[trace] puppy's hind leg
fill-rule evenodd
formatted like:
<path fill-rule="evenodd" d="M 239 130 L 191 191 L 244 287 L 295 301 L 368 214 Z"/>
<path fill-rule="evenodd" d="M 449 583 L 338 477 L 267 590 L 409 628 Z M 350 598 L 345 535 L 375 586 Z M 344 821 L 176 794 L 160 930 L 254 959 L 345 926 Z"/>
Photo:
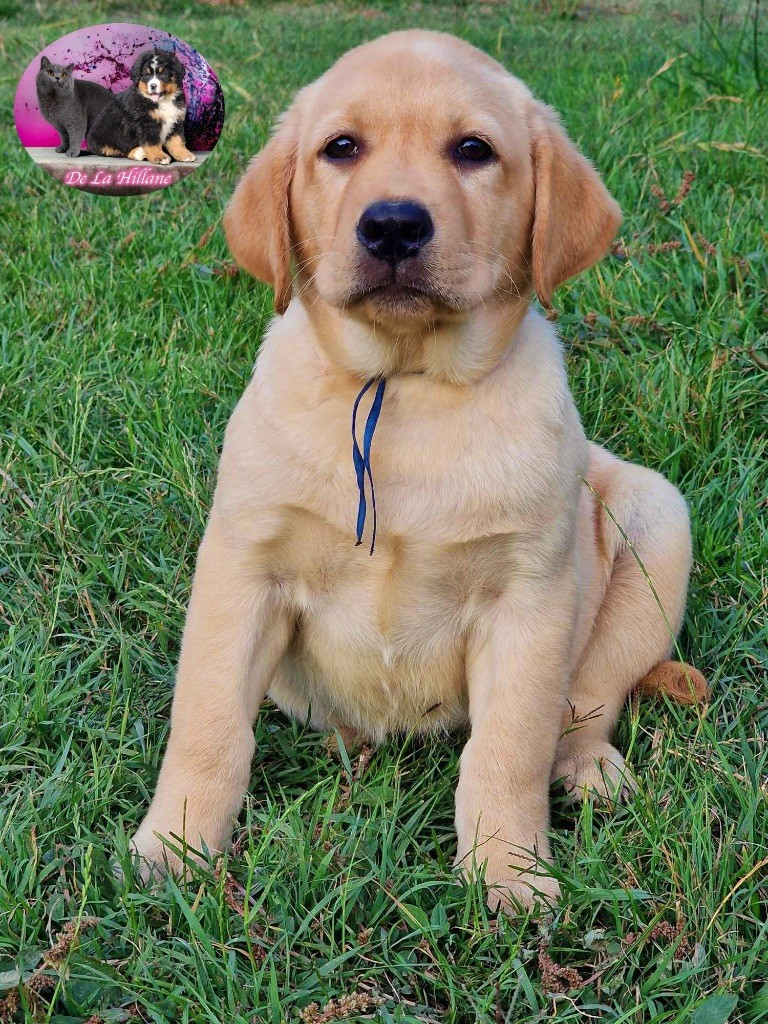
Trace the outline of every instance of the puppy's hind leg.
<path fill-rule="evenodd" d="M 630 691 L 640 683 L 647 690 L 663 691 L 694 704 L 706 694 L 706 682 L 697 670 L 677 662 L 667 661 L 683 619 L 691 557 L 691 541 L 687 508 L 681 495 L 666 479 L 648 469 L 626 463 L 593 446 L 589 482 L 604 504 L 594 499 L 596 541 L 610 578 L 589 640 L 571 682 L 569 697 L 573 711 L 572 721 L 567 721 L 558 747 L 552 778 L 563 781 L 568 796 L 577 800 L 590 793 L 608 801 L 628 794 L 634 787 L 625 770 L 623 758 L 610 742 L 619 712 Z M 607 508 L 621 528 L 616 527 Z"/>
<path fill-rule="evenodd" d="M 93 155 L 100 155 L 110 157 L 131 158 L 131 154 L 101 141 L 97 136 L 90 133 L 86 141 L 88 151 Z M 135 159 L 143 159 L 143 157 L 135 157 Z"/>

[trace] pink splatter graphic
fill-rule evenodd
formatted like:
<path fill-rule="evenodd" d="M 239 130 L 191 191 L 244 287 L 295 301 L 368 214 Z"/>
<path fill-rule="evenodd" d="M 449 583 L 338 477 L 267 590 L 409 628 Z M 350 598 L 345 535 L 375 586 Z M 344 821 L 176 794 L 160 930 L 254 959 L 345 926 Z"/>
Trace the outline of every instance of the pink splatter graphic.
<path fill-rule="evenodd" d="M 174 51 L 186 69 L 184 89 L 187 106 L 185 133 L 188 147 L 195 151 L 211 151 L 216 144 L 224 123 L 224 98 L 217 77 L 205 59 L 189 45 L 164 31 L 127 23 L 109 23 L 85 28 L 61 37 L 38 54 L 23 73 L 16 92 L 14 107 L 14 118 L 19 137 L 24 147 L 56 147 L 59 143 L 59 134 L 40 114 L 36 89 L 36 77 L 43 54 L 55 64 L 75 64 L 74 77 L 96 82 L 117 93 L 131 86 L 130 69 L 137 55 L 153 46 Z"/>

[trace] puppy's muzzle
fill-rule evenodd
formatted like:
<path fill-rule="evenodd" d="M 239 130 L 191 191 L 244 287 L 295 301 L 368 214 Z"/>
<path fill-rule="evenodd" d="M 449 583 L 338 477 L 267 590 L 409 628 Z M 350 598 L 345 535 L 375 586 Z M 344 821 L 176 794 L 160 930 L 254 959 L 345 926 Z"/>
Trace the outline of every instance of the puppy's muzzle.
<path fill-rule="evenodd" d="M 381 200 L 373 203 L 364 211 L 357 225 L 357 237 L 364 248 L 374 257 L 388 263 L 392 266 L 401 261 L 416 256 L 434 235 L 434 225 L 429 211 L 420 203 L 410 200 L 389 201 Z"/>

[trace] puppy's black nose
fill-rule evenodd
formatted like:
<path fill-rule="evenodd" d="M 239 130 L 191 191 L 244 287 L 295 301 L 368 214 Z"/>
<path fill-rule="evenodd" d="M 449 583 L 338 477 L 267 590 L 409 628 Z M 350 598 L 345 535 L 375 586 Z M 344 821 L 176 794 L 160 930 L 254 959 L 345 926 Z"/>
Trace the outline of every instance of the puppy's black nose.
<path fill-rule="evenodd" d="M 434 225 L 429 212 L 423 205 L 411 200 L 380 200 L 370 205 L 363 213 L 357 225 L 357 235 L 362 245 L 375 257 L 393 264 L 407 258 L 415 256 L 419 251 L 434 235 Z"/>

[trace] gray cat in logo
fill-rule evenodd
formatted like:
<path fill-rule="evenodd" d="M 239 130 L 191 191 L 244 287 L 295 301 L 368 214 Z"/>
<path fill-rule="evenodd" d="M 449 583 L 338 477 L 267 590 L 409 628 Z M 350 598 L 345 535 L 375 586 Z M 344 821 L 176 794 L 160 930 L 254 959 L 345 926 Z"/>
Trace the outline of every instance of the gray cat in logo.
<path fill-rule="evenodd" d="M 36 77 L 37 96 L 42 116 L 58 131 L 62 142 L 56 149 L 56 153 L 65 153 L 71 157 L 79 156 L 81 144 L 93 122 L 104 107 L 114 97 L 110 90 L 97 83 L 76 79 L 72 75 L 74 64 L 62 65 L 52 63 L 46 56 L 42 56 L 41 65 Z"/>

